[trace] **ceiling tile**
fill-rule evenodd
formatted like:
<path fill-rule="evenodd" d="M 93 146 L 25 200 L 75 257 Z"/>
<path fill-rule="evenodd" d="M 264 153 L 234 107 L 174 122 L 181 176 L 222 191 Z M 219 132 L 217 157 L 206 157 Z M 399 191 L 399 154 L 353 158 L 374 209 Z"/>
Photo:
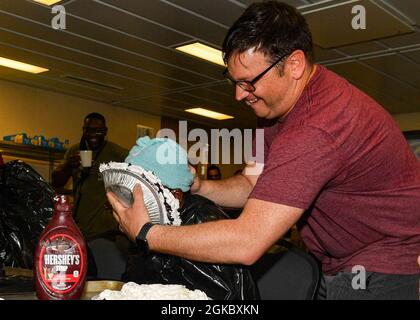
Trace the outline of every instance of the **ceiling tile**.
<path fill-rule="evenodd" d="M 356 55 L 368 53 L 377 51 L 384 50 L 384 46 L 379 43 L 377 43 L 373 41 L 368 41 L 370 42 L 366 42 L 352 45 L 339 47 L 338 49 L 346 54 L 351 55 Z"/>
<path fill-rule="evenodd" d="M 385 0 L 385 2 L 389 4 L 405 15 L 418 25 L 420 25 L 420 15 L 419 4 L 418 0 Z"/>
<path fill-rule="evenodd" d="M 395 48 L 409 46 L 416 45 L 420 44 L 420 32 L 415 32 L 408 34 L 400 35 L 384 39 L 381 39 L 380 42 L 391 48 Z M 419 11 L 420 9 L 420 2 L 419 4 Z"/>
<path fill-rule="evenodd" d="M 185 35 L 202 40 L 220 48 L 227 29 L 217 24 L 211 23 L 196 16 L 187 13 L 172 6 L 166 4 L 160 1 L 143 1 L 121 0 L 94 0 L 95 2 L 110 5 L 115 8 L 119 8 L 135 14 L 140 17 L 147 19 L 155 23 L 166 27 Z"/>
<path fill-rule="evenodd" d="M 227 30 L 233 22 L 240 16 L 243 11 L 243 8 L 232 2 L 224 0 L 199 0 L 201 1 L 193 0 L 164 0 L 165 4 L 172 5 L 178 7 L 182 10 L 189 11 L 193 14 L 196 14 L 210 20 L 225 26 Z"/>
<path fill-rule="evenodd" d="M 420 90 L 420 64 L 414 63 L 407 59 L 399 55 L 391 55 L 377 58 L 369 59 L 365 59 L 362 61 L 368 64 L 375 68 L 411 85 L 417 87 L 418 90 Z"/>
<path fill-rule="evenodd" d="M 366 29 L 352 29 L 352 20 L 354 16 L 352 13 L 352 9 L 355 3 L 346 1 L 337 6 L 328 6 L 328 3 L 320 10 L 306 11 L 305 17 L 311 29 L 314 43 L 323 48 L 329 48 L 353 44 L 365 41 L 374 40 L 399 34 L 411 32 L 414 30 L 410 26 L 402 22 L 391 14 L 373 2 L 366 0 L 360 0 L 356 4 L 362 5 L 369 14 L 366 19 Z"/>
<path fill-rule="evenodd" d="M 376 72 L 370 68 L 368 68 L 357 62 L 347 63 L 328 67 L 335 72 L 336 72 L 356 85 L 363 88 L 376 99 L 382 101 L 383 105 L 389 112 L 394 113 L 412 112 L 419 111 L 419 104 L 415 102 L 420 100 L 420 90 L 417 90 L 393 79 L 385 77 L 380 73 Z"/>

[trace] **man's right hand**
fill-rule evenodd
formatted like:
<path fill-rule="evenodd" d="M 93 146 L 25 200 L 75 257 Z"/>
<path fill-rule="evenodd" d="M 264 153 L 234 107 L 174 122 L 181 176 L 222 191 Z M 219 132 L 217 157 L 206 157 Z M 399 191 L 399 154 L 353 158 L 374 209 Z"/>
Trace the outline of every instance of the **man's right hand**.
<path fill-rule="evenodd" d="M 60 188 L 64 186 L 65 186 L 69 179 L 72 175 L 72 171 L 80 166 L 81 162 L 80 156 L 77 152 L 77 154 L 70 155 L 66 161 L 58 166 L 52 173 L 51 179 L 51 183 L 54 188 Z"/>
<path fill-rule="evenodd" d="M 76 154 L 74 154 L 69 157 L 65 164 L 65 167 L 69 169 L 74 169 L 79 167 L 81 163 L 81 161 L 80 154 L 78 153 Z"/>

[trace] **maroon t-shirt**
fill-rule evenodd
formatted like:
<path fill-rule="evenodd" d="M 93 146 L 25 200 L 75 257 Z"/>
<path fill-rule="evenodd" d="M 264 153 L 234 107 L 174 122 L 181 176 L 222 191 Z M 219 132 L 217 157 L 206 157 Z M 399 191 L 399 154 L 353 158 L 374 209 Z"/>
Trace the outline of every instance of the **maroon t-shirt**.
<path fill-rule="evenodd" d="M 362 265 L 369 271 L 393 274 L 420 274 L 417 258 L 420 253 L 420 163 L 414 155 L 400 130 L 390 115 L 371 98 L 334 73 L 321 66 L 317 66 L 317 70 L 291 112 L 284 119 L 264 128 L 265 148 L 265 166 L 250 197 L 300 208 L 307 210 L 301 221 L 301 235 L 306 245 L 322 262 L 324 274 L 333 275 L 340 271 L 350 271 L 354 265 Z"/>

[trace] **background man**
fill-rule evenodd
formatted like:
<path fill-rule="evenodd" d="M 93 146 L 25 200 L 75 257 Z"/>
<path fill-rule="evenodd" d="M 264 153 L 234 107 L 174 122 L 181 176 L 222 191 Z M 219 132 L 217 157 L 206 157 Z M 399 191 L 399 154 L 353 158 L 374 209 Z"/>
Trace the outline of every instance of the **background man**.
<path fill-rule="evenodd" d="M 85 117 L 83 125 L 83 133 L 80 143 L 70 147 L 65 155 L 63 164 L 57 167 L 52 174 L 52 185 L 56 188 L 63 187 L 71 177 L 73 181 L 74 205 L 74 217 L 86 240 L 93 253 L 98 270 L 98 277 L 103 278 L 119 279 L 125 267 L 125 259 L 123 255 L 128 242 L 118 230 L 116 222 L 112 215 L 112 211 L 108 205 L 103 182 L 100 177 L 98 168 L 101 163 L 112 161 L 122 162 L 128 154 L 127 150 L 112 142 L 106 140 L 108 130 L 104 116 L 98 113 L 90 113 Z M 80 150 L 93 150 L 92 167 L 85 168 L 81 167 Z"/>

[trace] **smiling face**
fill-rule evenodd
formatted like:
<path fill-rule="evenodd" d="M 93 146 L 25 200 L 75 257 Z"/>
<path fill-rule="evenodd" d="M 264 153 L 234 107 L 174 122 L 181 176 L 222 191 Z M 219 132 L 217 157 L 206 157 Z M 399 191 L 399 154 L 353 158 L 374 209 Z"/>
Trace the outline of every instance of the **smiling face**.
<path fill-rule="evenodd" d="M 87 143 L 90 150 L 96 150 L 100 148 L 104 141 L 107 133 L 107 128 L 103 120 L 97 119 L 91 119 L 87 118 L 84 123 L 83 132 L 83 136 Z"/>
<path fill-rule="evenodd" d="M 237 85 L 235 87 L 235 99 L 239 101 L 243 101 L 251 108 L 258 117 L 268 119 L 279 118 L 283 117 L 292 109 L 306 84 L 305 75 L 309 76 L 308 72 L 309 66 L 306 62 L 305 56 L 302 51 L 298 50 L 287 56 L 278 64 L 272 68 L 254 84 L 255 92 L 249 92 L 244 90 Z M 261 52 L 250 49 L 240 53 L 238 52 L 233 53 L 228 61 L 228 70 L 231 77 L 235 80 L 245 80 L 250 81 L 270 66 L 272 63 L 268 57 Z M 282 68 L 282 75 L 279 73 Z"/>

